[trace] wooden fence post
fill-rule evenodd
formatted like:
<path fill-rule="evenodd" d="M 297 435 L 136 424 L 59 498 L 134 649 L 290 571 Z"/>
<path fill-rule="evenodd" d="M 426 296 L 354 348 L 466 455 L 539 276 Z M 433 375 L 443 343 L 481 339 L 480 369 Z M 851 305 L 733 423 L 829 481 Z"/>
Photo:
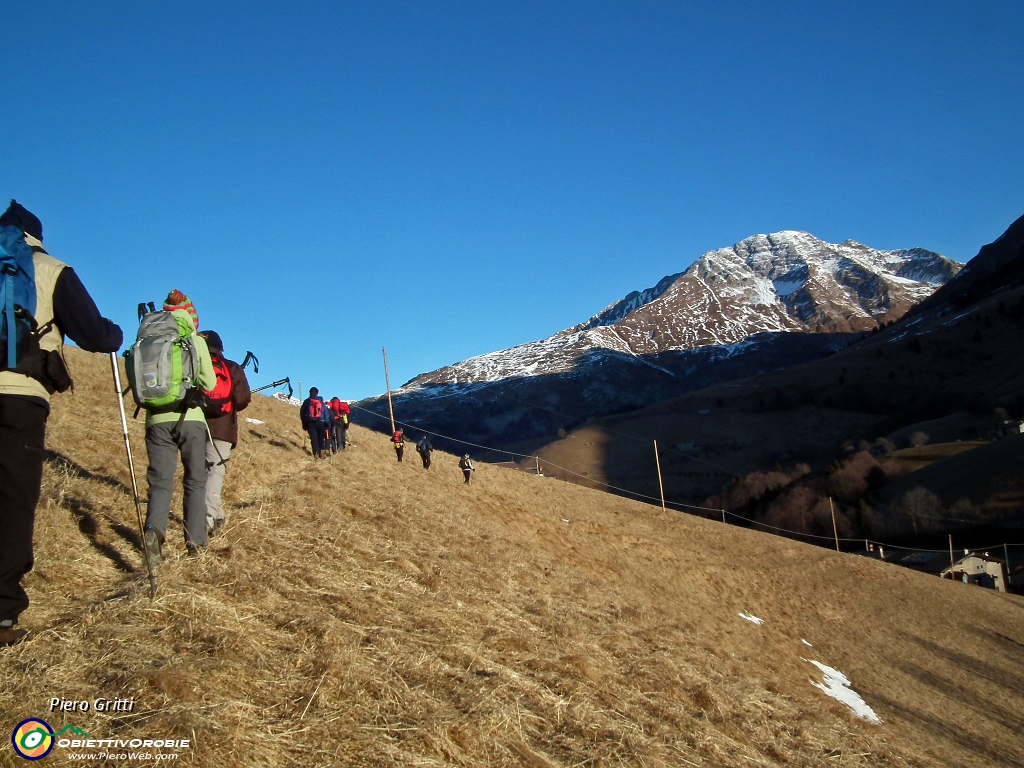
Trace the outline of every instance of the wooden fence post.
<path fill-rule="evenodd" d="M 658 478 L 661 501 L 661 504 L 664 512 L 666 509 L 665 498 L 662 478 L 660 466 L 660 461 L 658 453 L 657 442 L 658 441 L 654 440 L 654 448 Z"/>

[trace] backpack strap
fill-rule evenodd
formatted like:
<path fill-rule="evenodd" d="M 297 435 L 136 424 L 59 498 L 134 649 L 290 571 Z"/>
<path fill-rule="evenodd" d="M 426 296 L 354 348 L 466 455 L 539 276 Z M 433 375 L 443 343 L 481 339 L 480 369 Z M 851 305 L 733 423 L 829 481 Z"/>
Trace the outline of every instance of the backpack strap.
<path fill-rule="evenodd" d="M 5 263 L 3 267 L 5 303 L 4 311 L 7 329 L 7 368 L 13 370 L 16 366 L 17 331 L 15 326 L 13 276 L 17 275 L 17 268 Z"/>
<path fill-rule="evenodd" d="M 202 404 L 202 392 L 198 386 L 193 386 L 186 394 L 181 403 L 180 408 L 180 415 L 171 433 L 176 440 L 180 435 L 181 426 L 184 422 L 189 410 Z M 204 424 L 206 423 L 204 416 Z"/>

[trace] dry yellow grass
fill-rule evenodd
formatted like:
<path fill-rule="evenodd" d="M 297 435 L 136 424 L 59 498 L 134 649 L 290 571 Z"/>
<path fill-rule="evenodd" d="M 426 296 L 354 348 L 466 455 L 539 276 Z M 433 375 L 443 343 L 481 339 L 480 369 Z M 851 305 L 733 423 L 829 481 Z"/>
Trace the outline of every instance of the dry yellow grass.
<path fill-rule="evenodd" d="M 354 427 L 355 448 L 316 464 L 302 450 L 296 408 L 260 397 L 245 415 L 266 423 L 242 426 L 242 444 L 228 467 L 226 528 L 199 560 L 185 559 L 179 517 L 172 521 L 156 600 L 149 601 L 107 360 L 71 351 L 79 394 L 57 398 L 47 438 L 51 451 L 37 517 L 36 570 L 25 580 L 34 604 L 21 618 L 31 640 L 0 652 L 0 708 L 7 729 L 28 716 L 44 717 L 55 729 L 71 723 L 98 738 L 193 738 L 177 764 L 228 767 L 301 765 L 432 766 L 1018 766 L 1024 764 L 1024 600 L 660 509 L 562 482 L 482 465 L 465 488 L 454 457 L 438 453 L 429 473 L 413 458 L 399 466 L 385 437 Z M 840 669 L 884 722 L 871 726 L 809 684 L 822 676 L 805 658 Z M 133 713 L 49 713 L 49 698 L 136 697 Z M 145 461 L 141 420 L 130 426 L 143 490 Z M 22 764 L 9 747 L 0 750 L 0 765 Z M 760 627 L 738 617 L 749 611 L 767 622 Z"/>

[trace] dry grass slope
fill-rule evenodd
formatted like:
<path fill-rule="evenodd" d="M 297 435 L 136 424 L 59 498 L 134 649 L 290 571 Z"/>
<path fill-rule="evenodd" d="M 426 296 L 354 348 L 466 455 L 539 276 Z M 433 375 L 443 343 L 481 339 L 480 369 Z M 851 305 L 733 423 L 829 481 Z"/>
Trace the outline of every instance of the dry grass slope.
<path fill-rule="evenodd" d="M 234 767 L 302 765 L 429 766 L 1018 766 L 1024 764 L 1024 601 L 881 564 L 654 508 L 555 480 L 484 465 L 466 488 L 451 456 L 439 455 L 430 473 L 411 461 L 398 465 L 384 437 L 356 427 L 354 449 L 317 465 L 303 453 L 295 408 L 259 397 L 246 415 L 266 423 L 246 426 L 228 475 L 228 526 L 201 559 L 184 559 L 179 521 L 173 522 L 156 601 L 148 600 L 107 360 L 71 351 L 79 394 L 56 400 L 48 437 L 51 454 L 37 518 L 36 568 L 26 582 L 34 603 L 22 619 L 32 639 L 0 653 L 0 710 L 8 727 L 29 716 L 44 716 L 57 729 L 69 722 L 101 738 L 192 737 L 196 743 L 177 764 Z M 884 723 L 871 726 L 809 684 L 821 674 L 805 658 L 842 670 Z M 50 713 L 46 703 L 51 698 L 136 697 L 134 713 Z M 138 462 L 145 465 L 141 420 L 130 425 Z M 0 751 L 0 765 L 21 764 L 9 747 Z M 746 610 L 766 620 L 762 627 L 738 618 Z"/>

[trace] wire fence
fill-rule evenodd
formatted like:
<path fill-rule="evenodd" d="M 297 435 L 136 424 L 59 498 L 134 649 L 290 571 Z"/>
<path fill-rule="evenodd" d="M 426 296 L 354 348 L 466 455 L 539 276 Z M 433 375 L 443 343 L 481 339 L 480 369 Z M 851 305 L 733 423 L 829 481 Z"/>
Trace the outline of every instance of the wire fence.
<path fill-rule="evenodd" d="M 721 508 L 696 505 L 664 499 L 665 507 L 680 511 L 694 511 L 706 513 L 706 517 L 713 515 L 724 523 L 734 520 L 739 524 L 824 546 L 835 544 L 837 548 L 846 544 L 846 551 L 881 552 L 885 549 L 930 555 L 950 554 L 950 549 L 931 549 L 919 547 L 908 547 L 880 541 L 871 538 L 830 536 L 798 531 L 758 521 Z M 494 453 L 535 460 L 537 465 L 555 469 L 589 483 L 638 499 L 662 505 L 663 499 L 598 480 L 553 463 L 534 454 L 526 454 L 487 446 L 426 429 L 417 425 L 402 422 L 396 419 L 396 424 L 448 441 L 485 450 Z M 963 556 L 1002 550 L 1006 561 L 1007 570 L 1011 570 L 1010 548 L 1021 548 L 1021 555 L 1015 559 L 1024 566 L 1024 543 L 999 543 L 993 545 L 952 550 L 954 555 L 962 550 Z M 390 417 L 350 403 L 351 407 L 380 419 L 390 422 Z M 495 464 L 511 464 L 525 473 L 531 471 L 513 460 L 489 462 Z M 951 518 L 932 515 L 933 519 L 968 523 L 973 521 L 960 518 Z M 834 501 L 837 506 L 856 512 L 856 508 Z M 887 508 L 889 514 L 906 514 L 899 510 Z M 608 430 L 614 433 L 640 441 L 636 437 Z"/>

